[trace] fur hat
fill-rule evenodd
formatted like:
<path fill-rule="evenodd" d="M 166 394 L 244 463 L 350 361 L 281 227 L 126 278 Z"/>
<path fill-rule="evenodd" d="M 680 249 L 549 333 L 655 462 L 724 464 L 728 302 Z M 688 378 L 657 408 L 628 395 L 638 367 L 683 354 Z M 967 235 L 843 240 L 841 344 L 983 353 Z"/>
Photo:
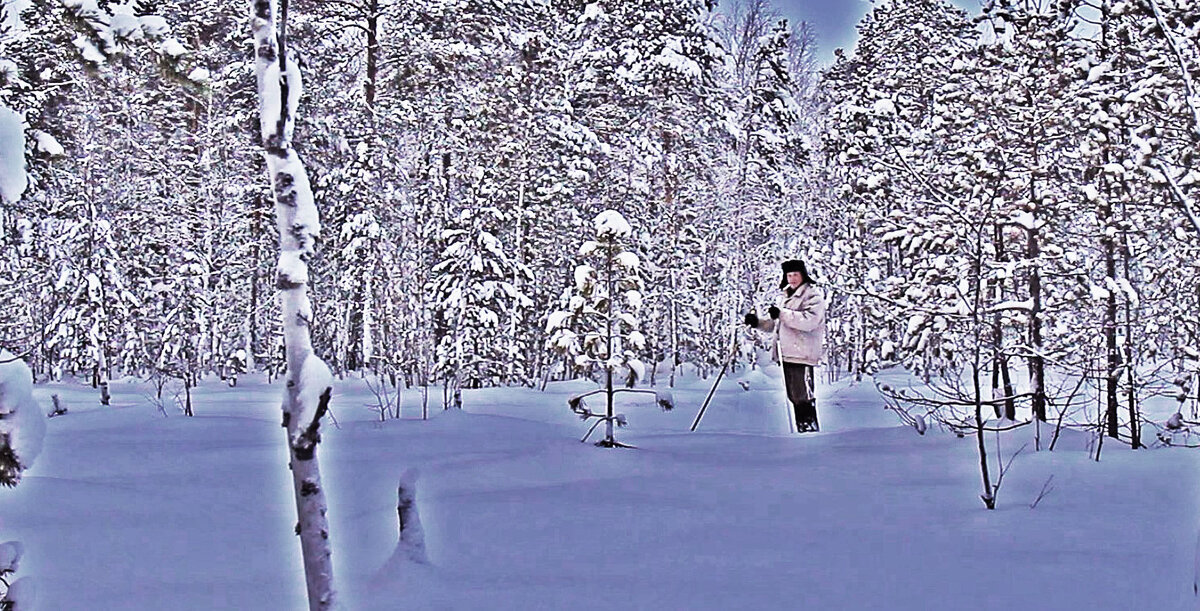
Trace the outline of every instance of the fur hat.
<path fill-rule="evenodd" d="M 807 277 L 807 272 L 806 267 L 803 261 L 794 259 L 787 260 L 782 263 L 782 269 L 784 274 L 798 271 L 802 273 Z"/>
<path fill-rule="evenodd" d="M 802 285 L 811 282 L 811 278 L 803 261 L 795 259 L 783 261 L 782 265 L 783 277 L 781 281 L 780 288 L 782 289 L 788 286 L 787 279 L 787 274 L 791 272 L 800 272 L 803 276 Z"/>

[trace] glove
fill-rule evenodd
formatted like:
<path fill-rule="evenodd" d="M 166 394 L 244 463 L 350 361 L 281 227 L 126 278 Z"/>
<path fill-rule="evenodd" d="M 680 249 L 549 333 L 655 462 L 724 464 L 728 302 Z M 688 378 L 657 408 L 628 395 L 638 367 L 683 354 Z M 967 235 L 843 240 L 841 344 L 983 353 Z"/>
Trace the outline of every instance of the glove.
<path fill-rule="evenodd" d="M 780 315 L 780 309 L 775 306 L 771 306 L 768 310 L 769 315 L 771 319 L 778 319 Z"/>
<path fill-rule="evenodd" d="M 751 327 L 757 327 L 758 323 L 758 319 L 755 313 L 746 313 L 743 323 Z"/>

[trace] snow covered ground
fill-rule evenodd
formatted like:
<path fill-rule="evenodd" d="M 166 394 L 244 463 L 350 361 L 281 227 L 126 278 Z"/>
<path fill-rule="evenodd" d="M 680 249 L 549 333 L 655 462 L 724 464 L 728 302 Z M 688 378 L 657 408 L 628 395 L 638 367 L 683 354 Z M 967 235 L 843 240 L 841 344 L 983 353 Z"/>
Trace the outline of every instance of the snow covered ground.
<path fill-rule="evenodd" d="M 1111 444 L 1098 463 L 1089 459 L 1086 439 L 1071 435 L 1053 452 L 1022 451 L 1003 480 L 997 511 L 984 510 L 974 440 L 934 430 L 921 437 L 883 409 L 872 384 L 823 384 L 819 405 L 824 432 L 813 435 L 789 435 L 777 372 L 740 372 L 722 385 L 697 433 L 686 431 L 711 381 L 686 379 L 674 393 L 678 408 L 666 414 L 638 395 L 622 408 L 631 423 L 616 436 L 639 449 L 601 449 L 578 441 L 588 427 L 566 408 L 566 397 L 590 387 L 581 381 L 553 385 L 544 393 L 526 389 L 467 390 L 462 413 L 431 409 L 432 419 L 420 421 L 419 391 L 404 394 L 404 419 L 381 422 L 366 406 L 375 400 L 360 379 L 341 382 L 333 401 L 339 428 L 327 427 L 320 453 L 329 500 L 337 584 L 346 609 L 1195 609 L 1199 601 L 1193 594 L 1200 465 L 1193 449 L 1133 451 Z M 40 609 L 298 609 L 306 607 L 279 407 L 280 389 L 259 378 L 243 378 L 236 389 L 208 381 L 196 393 L 194 419 L 152 405 L 148 383 L 115 382 L 112 407 L 95 406 L 98 392 L 78 384 L 39 385 L 34 392 L 48 411 L 51 393 L 59 394 L 71 411 L 49 421 L 42 455 L 18 488 L 0 491 L 0 540 L 21 540 L 26 550 L 19 574 L 37 577 Z M 397 552 L 396 485 L 402 472 L 419 468 L 417 497 L 430 563 L 419 566 Z M 1031 439 L 1028 426 L 1001 441 L 1006 457 Z M 1052 489 L 1031 509 L 1050 476 Z"/>

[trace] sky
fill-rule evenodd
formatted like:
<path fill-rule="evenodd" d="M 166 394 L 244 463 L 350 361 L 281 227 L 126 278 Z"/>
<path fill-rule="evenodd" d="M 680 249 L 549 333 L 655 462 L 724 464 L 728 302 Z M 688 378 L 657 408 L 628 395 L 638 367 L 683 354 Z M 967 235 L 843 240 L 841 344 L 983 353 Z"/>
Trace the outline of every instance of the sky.
<path fill-rule="evenodd" d="M 806 21 L 813 24 L 818 35 L 819 61 L 824 65 L 832 62 L 834 49 L 839 48 L 850 50 L 853 46 L 857 35 L 855 26 L 870 10 L 872 3 L 866 0 L 773 0 L 773 3 L 784 16 L 797 22 Z M 980 4 L 979 0 L 951 0 L 951 3 L 964 9 L 973 14 L 978 12 Z"/>

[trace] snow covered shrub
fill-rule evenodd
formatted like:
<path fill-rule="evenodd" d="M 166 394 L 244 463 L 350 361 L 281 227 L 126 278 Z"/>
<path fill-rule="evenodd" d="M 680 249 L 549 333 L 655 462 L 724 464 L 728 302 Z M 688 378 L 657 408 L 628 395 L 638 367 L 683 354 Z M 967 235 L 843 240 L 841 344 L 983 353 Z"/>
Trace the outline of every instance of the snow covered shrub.
<path fill-rule="evenodd" d="M 40 450 L 45 428 L 44 416 L 32 395 L 32 373 L 26 364 L 6 350 L 0 349 L 0 485 L 10 487 L 19 483 L 23 471 L 30 467 Z"/>
<path fill-rule="evenodd" d="M 635 354 L 645 348 L 645 338 L 639 330 L 639 320 L 636 314 L 642 305 L 640 262 L 637 255 L 623 249 L 622 242 L 632 235 L 632 227 L 619 213 L 607 209 L 594 219 L 596 239 L 584 242 L 578 254 L 587 261 L 576 268 L 573 287 L 568 289 L 567 308 L 553 313 L 548 318 L 549 348 L 572 359 L 573 365 L 578 372 L 599 371 L 603 373 L 604 385 L 602 389 L 570 398 L 570 407 L 584 419 L 597 418 L 597 423 L 587 432 L 584 441 L 602 421 L 606 426 L 606 438 L 597 444 L 606 447 L 621 446 L 613 437 L 613 425 L 623 426 L 626 422 L 623 414 L 613 414 L 614 396 L 620 392 L 654 392 L 629 388 L 645 375 L 645 365 Z M 582 401 L 585 397 L 603 392 L 607 399 L 604 413 L 593 413 Z M 626 389 L 614 389 L 614 373 L 623 372 Z M 659 399 L 659 404 L 668 410 L 672 407 L 670 399 Z"/>
<path fill-rule="evenodd" d="M 18 541 L 11 541 L 0 544 L 0 611 L 18 611 L 28 609 L 32 609 L 35 602 L 33 584 L 28 577 L 15 580 L 10 583 L 13 574 L 18 570 L 20 561 L 24 551 L 22 544 Z"/>
<path fill-rule="evenodd" d="M 45 429 L 44 415 L 32 395 L 32 372 L 26 364 L 6 350 L 0 349 L 0 486 L 12 487 L 18 484 L 24 471 L 29 468 L 40 451 Z M 0 545 L 0 596 L 0 611 L 31 609 L 34 603 L 33 585 L 27 577 L 10 583 L 11 575 L 17 570 L 23 549 L 19 542 L 11 541 Z"/>

